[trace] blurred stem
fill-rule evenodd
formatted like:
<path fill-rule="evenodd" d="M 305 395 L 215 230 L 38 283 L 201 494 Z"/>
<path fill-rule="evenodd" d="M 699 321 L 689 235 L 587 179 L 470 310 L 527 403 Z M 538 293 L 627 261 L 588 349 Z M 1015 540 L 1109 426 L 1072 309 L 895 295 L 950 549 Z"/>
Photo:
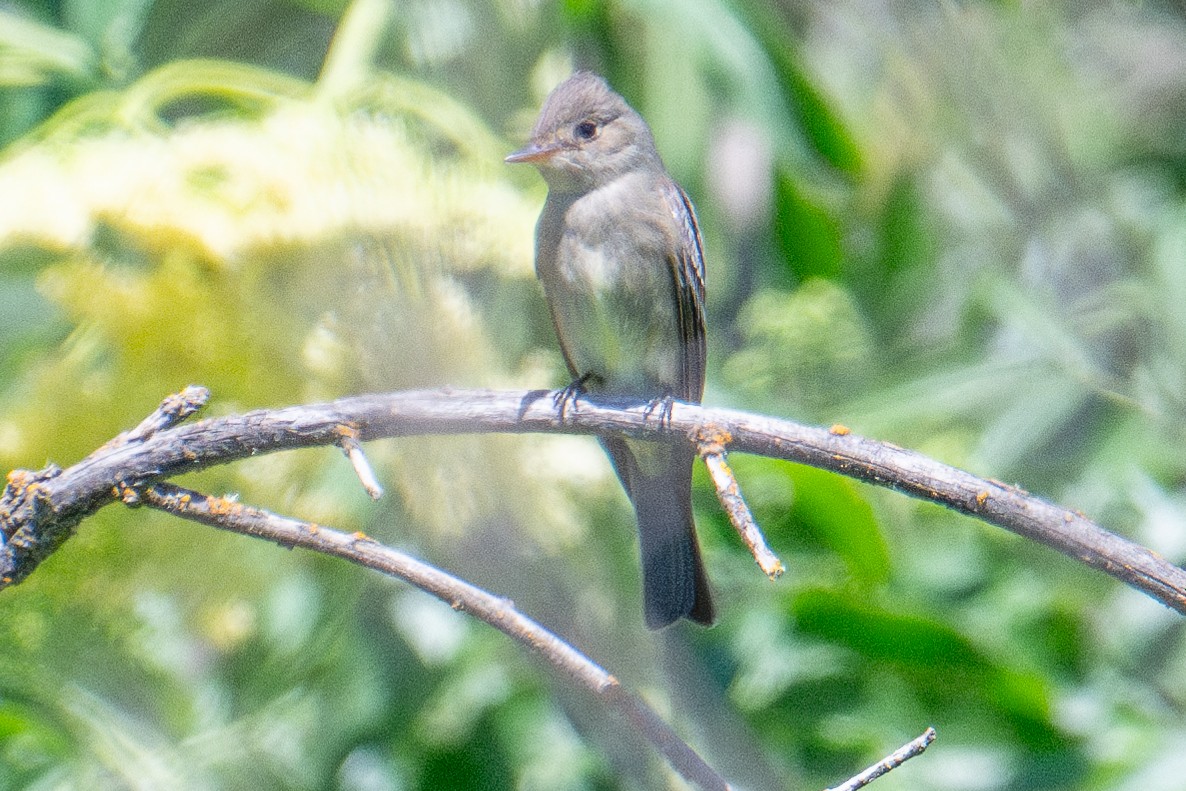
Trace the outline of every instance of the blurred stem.
<path fill-rule="evenodd" d="M 188 99 L 212 99 L 254 110 L 258 115 L 272 109 L 280 102 L 305 98 L 311 90 L 308 83 L 280 73 L 250 65 L 221 60 L 193 59 L 166 64 L 145 75 L 123 91 L 96 91 L 85 94 L 65 105 L 39 127 L 8 147 L 4 153 L 12 155 L 54 138 L 71 142 L 88 134 L 100 133 L 111 128 L 131 128 L 167 131 L 168 126 L 163 117 L 169 105 Z"/>
<path fill-rule="evenodd" d="M 448 95 L 420 82 L 386 73 L 378 73 L 366 82 L 361 93 L 353 99 L 354 103 L 377 106 L 391 115 L 408 115 L 420 118 L 472 159 L 473 163 L 488 163 L 491 167 L 501 166 L 506 147 L 469 108 Z"/>
<path fill-rule="evenodd" d="M 135 83 L 124 93 L 118 116 L 128 126 L 164 126 L 160 120 L 162 111 L 171 104 L 185 98 L 201 97 L 221 99 L 238 104 L 259 104 L 268 109 L 282 100 L 302 98 L 308 94 L 309 86 L 306 82 L 272 71 L 249 65 L 220 60 L 186 60 L 168 64 L 157 69 Z"/>
<path fill-rule="evenodd" d="M 372 75 L 375 56 L 381 42 L 388 32 L 393 15 L 394 3 L 389 0 L 354 0 L 347 9 L 341 20 L 326 56 L 322 70 L 317 82 L 316 93 L 318 97 L 331 100 L 351 92 L 366 81 Z"/>

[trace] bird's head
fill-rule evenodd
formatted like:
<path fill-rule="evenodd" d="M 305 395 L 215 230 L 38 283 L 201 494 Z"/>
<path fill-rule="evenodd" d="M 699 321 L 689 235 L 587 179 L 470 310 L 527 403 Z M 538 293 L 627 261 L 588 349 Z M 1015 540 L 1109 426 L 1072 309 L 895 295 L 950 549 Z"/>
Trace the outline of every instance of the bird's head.
<path fill-rule="evenodd" d="M 528 163 L 537 167 L 551 188 L 587 190 L 611 182 L 623 174 L 641 169 L 662 168 L 652 135 L 644 120 L 598 75 L 582 71 L 574 74 L 554 89 L 548 97 L 533 130 L 530 144 L 506 157 L 508 163 Z"/>

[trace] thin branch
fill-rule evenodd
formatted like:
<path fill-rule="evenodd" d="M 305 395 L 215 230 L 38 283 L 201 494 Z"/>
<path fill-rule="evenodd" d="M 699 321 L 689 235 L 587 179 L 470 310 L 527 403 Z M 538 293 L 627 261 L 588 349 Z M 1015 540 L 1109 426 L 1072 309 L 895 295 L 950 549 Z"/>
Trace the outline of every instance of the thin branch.
<path fill-rule="evenodd" d="M 598 697 L 634 727 L 687 781 L 709 791 L 727 791 L 731 787 L 644 702 L 624 688 L 617 679 L 565 641 L 515 609 L 513 603 L 403 553 L 378 543 L 361 533 L 349 534 L 330 528 L 279 516 L 223 497 L 213 497 L 166 483 L 153 483 L 139 489 L 136 504 L 143 504 L 205 525 L 269 540 L 287 547 L 300 547 L 340 558 L 406 581 L 450 605 L 453 609 L 473 615 L 524 645 Z"/>
<path fill-rule="evenodd" d="M 739 485 L 727 461 L 725 452 L 719 442 L 701 446 L 701 454 L 715 487 L 718 499 L 734 527 L 763 572 L 772 580 L 782 575 L 785 569 L 778 557 L 771 551 L 747 504 L 741 495 Z"/>
<path fill-rule="evenodd" d="M 936 732 L 933 727 L 928 727 L 924 733 L 869 768 L 838 786 L 832 787 L 826 791 L 855 791 L 866 786 L 876 779 L 900 766 L 908 760 L 921 754 L 936 739 Z"/>
<path fill-rule="evenodd" d="M 166 397 L 154 411 L 133 429 L 122 433 L 98 449 L 92 456 L 132 443 L 141 442 L 159 431 L 172 427 L 184 421 L 204 407 L 210 396 L 209 390 L 201 386 L 189 385 L 180 392 Z"/>
<path fill-rule="evenodd" d="M 398 436 L 496 432 L 601 433 L 653 439 L 684 437 L 697 443 L 727 436 L 729 450 L 784 459 L 823 468 L 952 508 L 1042 543 L 1132 586 L 1186 615 L 1186 572 L 1141 546 L 1109 532 L 1077 512 L 1040 499 L 1007 484 L 986 480 L 904 449 L 849 434 L 736 411 L 673 403 L 669 421 L 648 420 L 646 405 L 584 398 L 569 406 L 562 420 L 549 391 L 424 391 L 358 396 L 325 404 L 259 411 L 172 427 L 144 439 L 89 458 L 63 472 L 51 467 L 38 473 L 12 472 L 0 501 L 0 535 L 7 539 L 0 553 L 0 587 L 21 581 L 72 531 L 83 517 L 120 497 L 120 486 L 138 487 L 185 472 L 289 448 L 339 444 L 338 426 L 357 426 L 362 441 Z"/>
<path fill-rule="evenodd" d="M 339 445 L 349 460 L 364 489 L 373 500 L 379 500 L 383 494 L 383 490 L 359 442 L 357 429 L 349 426 L 339 426 L 340 439 Z"/>

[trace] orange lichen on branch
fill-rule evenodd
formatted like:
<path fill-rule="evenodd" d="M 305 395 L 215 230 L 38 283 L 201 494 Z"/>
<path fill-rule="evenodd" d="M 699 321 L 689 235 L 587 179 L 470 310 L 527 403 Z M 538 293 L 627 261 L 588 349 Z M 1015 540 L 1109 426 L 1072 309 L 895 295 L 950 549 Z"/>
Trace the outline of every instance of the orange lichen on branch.
<path fill-rule="evenodd" d="M 698 447 L 701 456 L 713 453 L 724 453 L 725 449 L 733 440 L 733 435 L 728 429 L 714 424 L 708 424 L 698 428 L 690 438 Z"/>
<path fill-rule="evenodd" d="M 347 424 L 339 424 L 334 429 L 334 433 L 339 437 L 343 439 L 348 439 L 358 441 L 361 436 L 361 432 L 357 427 Z"/>
<path fill-rule="evenodd" d="M 141 497 L 139 491 L 135 488 L 120 480 L 112 489 L 112 493 L 115 498 L 127 505 L 136 505 L 140 503 Z"/>
<path fill-rule="evenodd" d="M 205 507 L 211 515 L 220 516 L 228 516 L 241 514 L 243 510 L 243 506 L 235 500 L 225 496 L 206 496 L 205 501 Z"/>
<path fill-rule="evenodd" d="M 8 486 L 14 489 L 18 489 L 28 485 L 29 481 L 34 475 L 31 471 L 22 469 L 14 469 L 9 472 L 6 477 L 6 481 Z"/>

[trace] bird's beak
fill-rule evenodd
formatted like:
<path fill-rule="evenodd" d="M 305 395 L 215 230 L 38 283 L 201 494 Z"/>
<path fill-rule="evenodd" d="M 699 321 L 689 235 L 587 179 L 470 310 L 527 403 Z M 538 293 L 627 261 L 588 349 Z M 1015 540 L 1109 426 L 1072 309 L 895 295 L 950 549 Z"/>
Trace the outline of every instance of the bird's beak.
<path fill-rule="evenodd" d="M 560 151 L 562 146 L 557 143 L 551 143 L 543 145 L 532 143 L 512 153 L 505 158 L 505 163 L 539 163 L 547 160 Z"/>

